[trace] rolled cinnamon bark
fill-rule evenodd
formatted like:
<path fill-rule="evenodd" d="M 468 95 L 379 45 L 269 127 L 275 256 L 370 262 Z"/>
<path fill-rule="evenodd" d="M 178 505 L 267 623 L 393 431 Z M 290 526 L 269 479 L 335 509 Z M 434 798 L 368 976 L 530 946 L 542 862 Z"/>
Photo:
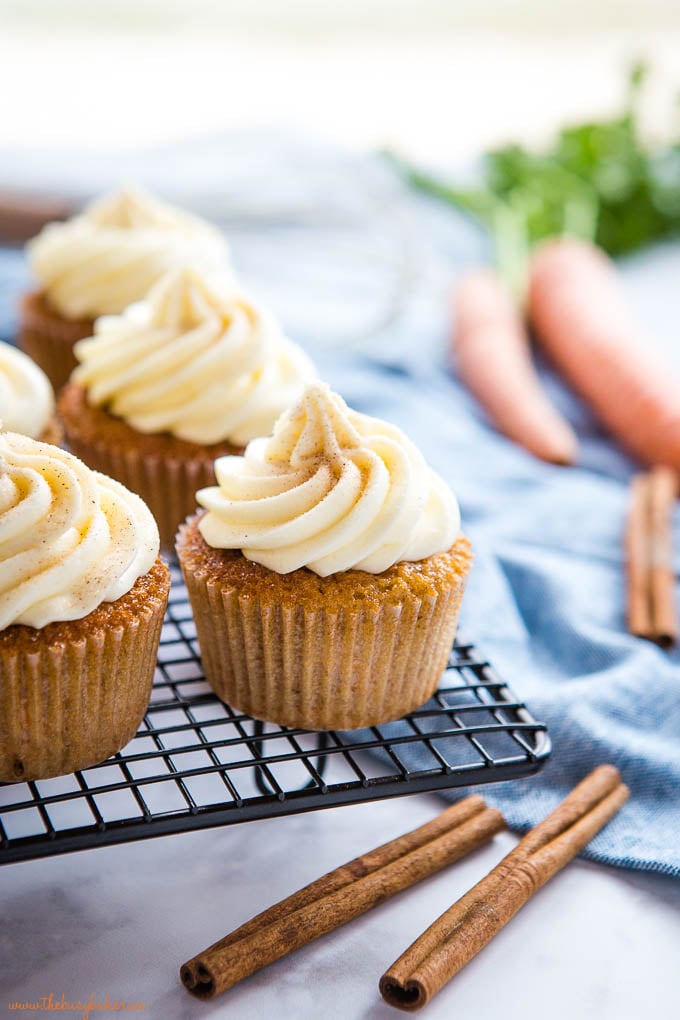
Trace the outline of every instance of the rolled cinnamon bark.
<path fill-rule="evenodd" d="M 677 474 L 673 468 L 658 465 L 651 472 L 634 476 L 631 486 L 631 499 L 625 539 L 627 568 L 628 600 L 628 624 L 630 633 L 655 641 L 663 647 L 670 647 L 676 642 L 678 633 L 675 604 L 675 576 L 673 558 L 672 513 L 677 494 Z"/>
<path fill-rule="evenodd" d="M 630 633 L 636 636 L 652 639 L 651 579 L 650 574 L 650 497 L 651 493 L 650 474 L 642 473 L 633 477 L 631 484 L 629 509 L 625 539 L 628 605 L 628 628 Z"/>
<path fill-rule="evenodd" d="M 651 473 L 650 494 L 650 530 L 651 534 L 650 565 L 651 609 L 653 639 L 664 647 L 670 647 L 676 643 L 678 631 L 675 604 L 675 577 L 673 560 L 672 513 L 677 494 L 677 474 L 673 468 L 658 465 Z"/>
<path fill-rule="evenodd" d="M 187 990 L 199 998 L 208 999 L 223 992 L 254 972 L 360 915 L 393 895 L 441 869 L 486 842 L 506 825 L 498 810 L 487 808 L 482 798 L 476 794 L 447 809 L 430 822 L 338 868 L 254 918 L 183 965 L 180 970 L 180 977 Z"/>
<path fill-rule="evenodd" d="M 618 771 L 611 766 L 601 766 L 580 783 L 553 813 L 528 833 L 518 845 L 496 868 L 438 919 L 388 970 L 380 980 L 380 993 L 389 1004 L 407 1011 L 419 1010 L 460 970 L 465 966 L 543 885 L 585 847 L 590 840 L 613 816 L 628 798 L 628 789 L 621 781 Z"/>

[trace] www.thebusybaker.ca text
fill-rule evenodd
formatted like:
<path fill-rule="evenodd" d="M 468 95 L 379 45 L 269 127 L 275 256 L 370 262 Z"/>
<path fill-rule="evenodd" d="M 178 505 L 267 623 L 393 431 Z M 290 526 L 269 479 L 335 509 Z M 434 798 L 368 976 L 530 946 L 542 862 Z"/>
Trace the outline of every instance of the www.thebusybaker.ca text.
<path fill-rule="evenodd" d="M 49 994 L 34 1001 L 18 1002 L 11 1002 L 7 1005 L 10 1011 L 23 1012 L 39 1012 L 62 1011 L 77 1012 L 82 1020 L 89 1020 L 91 1014 L 95 1012 L 108 1012 L 143 1011 L 147 1007 L 139 1001 L 111 1000 L 107 994 L 103 1000 L 90 995 L 89 999 L 69 1001 L 64 994 L 59 998 L 53 994 Z"/>

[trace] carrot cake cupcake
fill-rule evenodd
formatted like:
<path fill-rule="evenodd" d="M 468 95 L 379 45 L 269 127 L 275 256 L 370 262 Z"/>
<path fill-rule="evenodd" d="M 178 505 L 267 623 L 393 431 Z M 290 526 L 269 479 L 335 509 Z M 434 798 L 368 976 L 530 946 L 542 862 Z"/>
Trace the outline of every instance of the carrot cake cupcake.
<path fill-rule="evenodd" d="M 105 759 L 125 745 L 135 734 L 149 700 L 161 627 L 170 584 L 168 569 L 158 557 L 159 539 L 154 519 L 141 500 L 115 481 L 94 472 L 64 450 L 12 433 L 1 433 L 0 448 L 0 781 L 44 778 L 87 767 Z"/>
<path fill-rule="evenodd" d="M 469 541 L 461 535 L 457 502 L 443 480 L 428 467 L 420 453 L 397 427 L 353 411 L 322 382 L 310 382 L 300 400 L 277 421 L 272 436 L 251 441 L 242 456 L 222 457 L 215 465 L 217 485 L 197 492 L 197 500 L 207 512 L 195 514 L 179 531 L 177 549 L 193 610 L 206 678 L 222 699 L 255 717 L 293 727 L 348 729 L 390 721 L 424 703 L 436 689 L 450 652 L 471 557 Z"/>
<path fill-rule="evenodd" d="M 172 549 L 178 524 L 196 509 L 195 490 L 214 483 L 214 460 L 225 454 L 239 452 L 253 437 L 269 434 L 278 415 L 299 393 L 315 371 L 305 353 L 284 336 L 276 320 L 232 288 L 228 281 L 215 282 L 192 268 L 171 271 L 153 288 L 146 301 L 130 306 L 122 316 L 105 316 L 96 321 L 94 337 L 79 342 L 74 349 L 80 364 L 59 398 L 59 409 L 71 449 L 91 466 L 115 477 L 143 496 L 158 521 L 162 545 Z"/>
<path fill-rule="evenodd" d="M 26 355 L 11 345 L 0 341 L 0 427 L 5 430 L 20 433 L 33 438 L 57 444 L 60 440 L 61 430 L 56 420 L 54 395 L 50 382 L 42 370 Z"/>
<path fill-rule="evenodd" d="M 163 202 L 140 190 L 127 188 L 92 203 L 80 214 L 65 222 L 48 224 L 27 246 L 28 261 L 40 288 L 25 296 L 21 306 L 19 343 L 21 347 L 46 371 L 56 391 L 64 384 L 75 365 L 72 349 L 76 340 L 92 335 L 94 319 L 101 315 L 121 313 L 128 305 L 145 297 L 152 285 L 169 269 L 191 264 L 210 271 L 228 272 L 228 253 L 225 240 L 217 229 L 197 217 Z"/>

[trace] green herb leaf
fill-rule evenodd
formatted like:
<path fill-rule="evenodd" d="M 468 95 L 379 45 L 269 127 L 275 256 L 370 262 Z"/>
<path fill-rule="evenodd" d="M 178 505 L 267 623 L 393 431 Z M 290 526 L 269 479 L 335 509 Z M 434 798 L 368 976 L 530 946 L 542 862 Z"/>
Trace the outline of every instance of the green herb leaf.
<path fill-rule="evenodd" d="M 648 70 L 642 62 L 631 68 L 624 110 L 618 117 L 562 127 L 546 152 L 535 152 L 515 143 L 485 154 L 482 187 L 463 189 L 425 173 L 397 157 L 390 157 L 412 186 L 434 196 L 475 217 L 493 236 L 497 266 L 520 300 L 523 295 L 530 247 L 545 238 L 568 234 L 592 240 L 613 256 L 623 255 L 655 241 L 680 235 L 680 137 L 664 148 L 649 150 L 640 139 L 637 105 Z"/>

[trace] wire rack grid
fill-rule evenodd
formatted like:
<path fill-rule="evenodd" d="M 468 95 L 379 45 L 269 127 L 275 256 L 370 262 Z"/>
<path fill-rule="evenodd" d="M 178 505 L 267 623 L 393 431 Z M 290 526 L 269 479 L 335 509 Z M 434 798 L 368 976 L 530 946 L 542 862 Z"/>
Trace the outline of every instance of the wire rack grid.
<path fill-rule="evenodd" d="M 136 737 L 109 761 L 69 776 L 0 786 L 0 864 L 177 832 L 405 794 L 516 778 L 537 772 L 551 751 L 545 724 L 536 721 L 487 662 L 477 656 L 472 644 L 454 644 L 444 685 L 425 706 L 396 723 L 348 733 L 318 733 L 263 724 L 227 706 L 212 693 L 203 676 L 192 615 L 179 569 L 173 564 L 173 581 L 150 705 Z"/>

